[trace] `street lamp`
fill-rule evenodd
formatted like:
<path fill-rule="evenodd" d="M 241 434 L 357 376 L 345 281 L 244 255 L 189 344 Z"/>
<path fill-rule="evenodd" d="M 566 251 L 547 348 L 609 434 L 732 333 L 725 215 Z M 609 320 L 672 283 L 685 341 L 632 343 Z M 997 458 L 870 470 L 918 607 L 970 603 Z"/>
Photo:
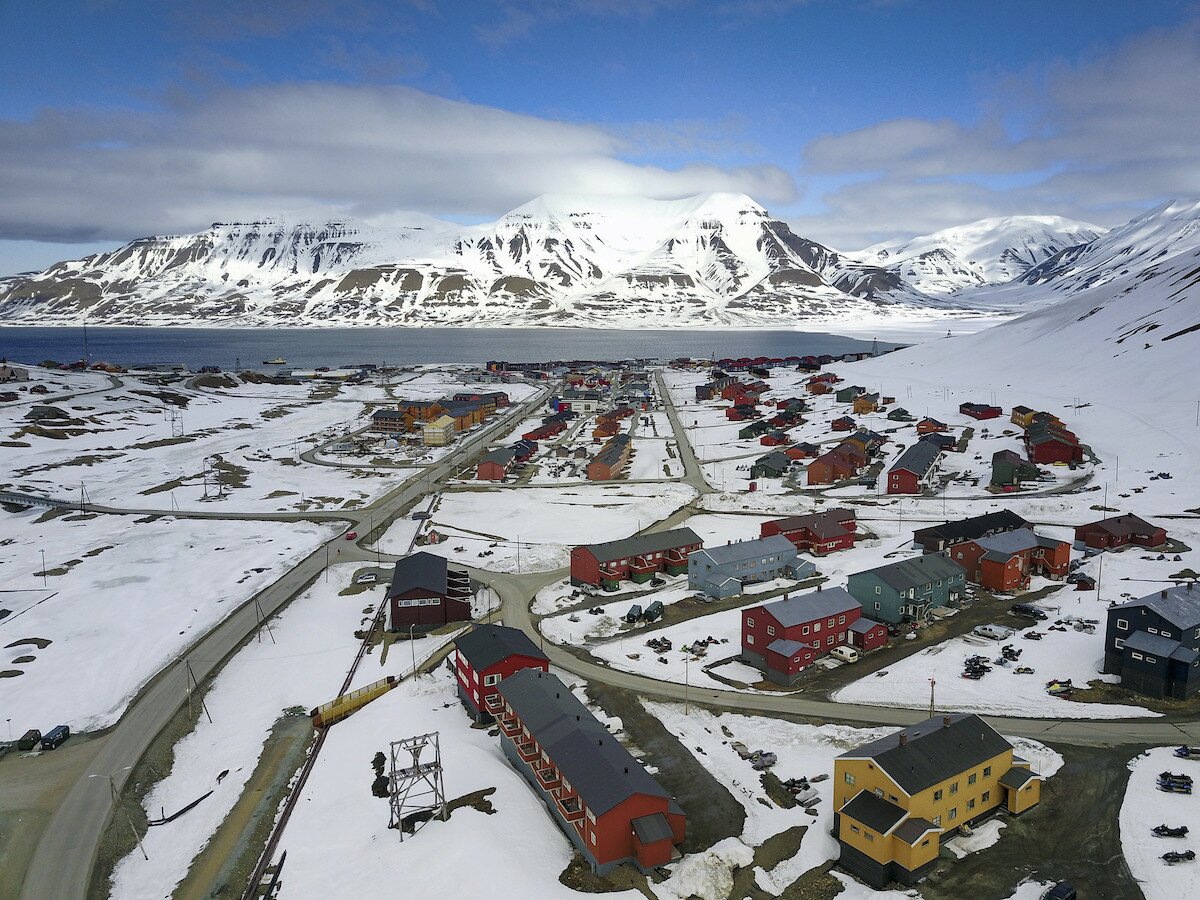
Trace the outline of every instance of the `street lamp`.
<path fill-rule="evenodd" d="M 43 581 L 44 587 L 48 585 L 44 549 L 40 549 L 39 551 L 41 555 L 42 569 L 41 573 L 43 577 Z"/>
<path fill-rule="evenodd" d="M 412 677 L 415 678 L 417 667 L 415 655 L 415 647 L 413 633 L 414 623 L 410 623 L 409 629 L 410 649 L 412 656 Z"/>

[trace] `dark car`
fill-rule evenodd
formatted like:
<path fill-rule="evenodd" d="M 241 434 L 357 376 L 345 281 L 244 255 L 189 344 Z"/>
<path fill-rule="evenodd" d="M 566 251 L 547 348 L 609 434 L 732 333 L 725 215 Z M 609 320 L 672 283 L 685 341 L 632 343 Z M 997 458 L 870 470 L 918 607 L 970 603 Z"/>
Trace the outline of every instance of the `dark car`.
<path fill-rule="evenodd" d="M 1043 896 L 1043 900 L 1076 900 L 1077 896 L 1075 888 L 1068 882 L 1064 881 L 1060 881 L 1045 894 Z"/>
<path fill-rule="evenodd" d="M 1011 606 L 1011 612 L 1017 615 L 1033 618 L 1039 620 L 1048 620 L 1048 614 L 1042 609 L 1031 604 L 1023 603 L 1018 603 Z"/>

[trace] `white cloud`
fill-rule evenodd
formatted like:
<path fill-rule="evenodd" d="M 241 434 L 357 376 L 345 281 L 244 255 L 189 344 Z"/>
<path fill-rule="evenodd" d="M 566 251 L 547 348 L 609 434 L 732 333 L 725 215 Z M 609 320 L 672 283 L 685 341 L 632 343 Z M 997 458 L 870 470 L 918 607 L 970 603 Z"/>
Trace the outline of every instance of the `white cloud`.
<path fill-rule="evenodd" d="M 792 219 L 794 228 L 843 247 L 860 246 L 886 238 L 916 234 L 988 216 L 1050 213 L 1110 225 L 1120 223 L 1152 203 L 1200 191 L 1200 20 L 1169 31 L 1153 31 L 1133 38 L 1117 49 L 1068 66 L 1061 64 L 1016 76 L 995 87 L 977 123 L 968 125 L 944 119 L 895 119 L 848 133 L 824 136 L 805 147 L 803 173 L 814 186 L 831 177 L 840 185 L 822 196 L 826 212 Z"/>
<path fill-rule="evenodd" d="M 775 166 L 722 167 L 698 162 L 670 169 L 634 162 L 642 147 L 597 125 L 567 123 L 439 97 L 407 87 L 371 85 L 345 86 L 320 83 L 230 89 L 155 112 L 48 110 L 31 122 L 0 122 L 0 238 L 89 241 L 196 229 L 212 221 L 272 215 L 375 215 L 408 208 L 436 215 L 497 215 L 542 193 L 562 192 L 674 197 L 709 191 L 741 191 L 767 202 L 787 202 L 796 195 L 791 176 Z"/>

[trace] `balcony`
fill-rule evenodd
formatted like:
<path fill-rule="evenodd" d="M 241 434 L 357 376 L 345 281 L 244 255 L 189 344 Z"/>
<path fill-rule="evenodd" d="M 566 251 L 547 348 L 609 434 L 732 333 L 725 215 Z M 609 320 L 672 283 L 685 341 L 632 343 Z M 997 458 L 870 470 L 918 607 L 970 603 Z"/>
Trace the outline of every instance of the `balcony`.
<path fill-rule="evenodd" d="M 631 560 L 630 567 L 631 574 L 650 574 L 658 572 L 660 568 L 658 561 L 639 556 Z"/>
<path fill-rule="evenodd" d="M 556 800 L 556 805 L 559 811 L 568 822 L 578 822 L 582 820 L 584 816 L 582 805 L 578 797 L 572 795 L 565 798 L 560 798 Z"/>
<path fill-rule="evenodd" d="M 484 707 L 487 712 L 495 716 L 500 716 L 504 710 L 504 702 L 502 697 L 498 694 L 490 694 L 484 698 Z"/>
<path fill-rule="evenodd" d="M 539 783 L 544 789 L 551 790 L 558 787 L 561 783 L 561 777 L 557 770 L 553 767 L 540 768 L 537 772 L 537 778 Z"/>
<path fill-rule="evenodd" d="M 531 740 L 527 740 L 517 745 L 518 754 L 523 761 L 531 762 L 538 758 L 539 753 L 535 742 Z"/>
<path fill-rule="evenodd" d="M 521 733 L 521 725 L 514 716 L 503 717 L 498 719 L 501 730 L 504 735 L 510 739 L 514 739 Z"/>

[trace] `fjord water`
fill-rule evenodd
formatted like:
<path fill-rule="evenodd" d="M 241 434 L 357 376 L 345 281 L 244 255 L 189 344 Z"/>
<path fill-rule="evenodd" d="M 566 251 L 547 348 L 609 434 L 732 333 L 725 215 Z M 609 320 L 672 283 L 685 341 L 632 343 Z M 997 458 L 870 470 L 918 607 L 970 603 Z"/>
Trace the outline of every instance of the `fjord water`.
<path fill-rule="evenodd" d="M 780 330 L 629 330 L 538 328 L 340 328 L 320 329 L 125 327 L 90 327 L 86 334 L 87 353 L 92 361 L 103 360 L 126 366 L 153 363 L 184 363 L 194 370 L 202 366 L 261 368 L 264 359 L 283 358 L 289 367 L 335 366 L 362 363 L 406 365 L 433 363 L 482 363 L 489 360 L 528 361 L 584 359 L 613 360 L 626 358 L 727 357 L 839 354 L 871 350 L 872 342 L 829 333 Z M 51 359 L 66 363 L 85 357 L 85 336 L 83 327 L 0 327 L 0 357 L 29 364 Z M 880 341 L 879 351 L 896 346 Z"/>

